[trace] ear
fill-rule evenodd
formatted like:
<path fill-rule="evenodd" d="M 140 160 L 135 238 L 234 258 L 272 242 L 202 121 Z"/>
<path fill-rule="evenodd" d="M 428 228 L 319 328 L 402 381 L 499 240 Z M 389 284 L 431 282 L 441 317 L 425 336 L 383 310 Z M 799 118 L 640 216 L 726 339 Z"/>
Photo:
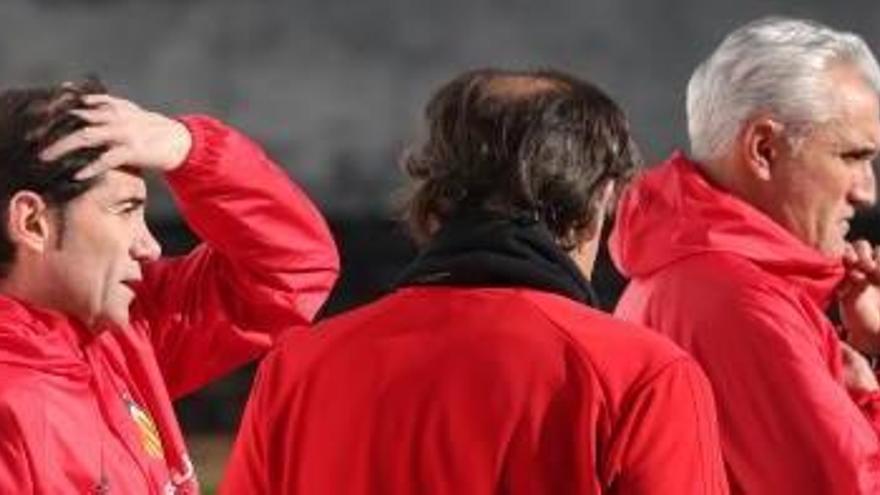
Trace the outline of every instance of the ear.
<path fill-rule="evenodd" d="M 744 128 L 741 134 L 740 145 L 745 165 L 752 176 L 766 182 L 772 178 L 774 164 L 780 157 L 783 151 L 780 147 L 783 143 L 784 126 L 769 116 L 761 116 L 750 121 Z"/>
<path fill-rule="evenodd" d="M 12 243 L 19 247 L 40 253 L 47 251 L 54 241 L 52 237 L 50 210 L 43 198 L 37 193 L 25 190 L 17 192 L 10 200 L 7 221 L 7 230 Z"/>

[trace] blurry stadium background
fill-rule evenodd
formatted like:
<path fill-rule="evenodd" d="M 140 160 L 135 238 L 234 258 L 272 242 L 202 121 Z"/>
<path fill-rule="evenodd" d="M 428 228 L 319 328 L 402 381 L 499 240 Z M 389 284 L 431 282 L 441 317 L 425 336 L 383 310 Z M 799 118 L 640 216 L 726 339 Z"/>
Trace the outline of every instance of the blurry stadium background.
<path fill-rule="evenodd" d="M 261 143 L 313 197 L 327 215 L 342 253 L 343 276 L 324 314 L 332 314 L 374 298 L 388 287 L 415 251 L 394 219 L 392 194 L 401 184 L 396 157 L 421 132 L 420 108 L 434 88 L 458 72 L 474 67 L 531 68 L 552 67 L 575 73 L 600 85 L 625 108 L 648 163 L 665 157 L 673 149 L 685 146 L 684 86 L 694 66 L 710 52 L 725 33 L 744 22 L 768 14 L 808 17 L 862 34 L 875 50 L 880 50 L 880 4 L 873 1 L 695 0 L 636 1 L 632 0 L 533 1 L 517 0 L 439 0 L 432 2 L 398 0 L 324 1 L 312 0 L 3 0 L 0 4 L 0 87 L 52 83 L 96 73 L 118 94 L 165 113 L 208 112 L 238 127 Z M 178 410 L 205 487 L 215 486 L 254 371 L 252 366 L 178 403 Z M 186 251 L 194 242 L 159 181 L 154 181 L 148 219 L 169 255 Z M 610 308 L 623 283 L 604 259 L 595 279 Z M 860 217 L 853 234 L 880 238 L 880 219 L 874 210 Z"/>

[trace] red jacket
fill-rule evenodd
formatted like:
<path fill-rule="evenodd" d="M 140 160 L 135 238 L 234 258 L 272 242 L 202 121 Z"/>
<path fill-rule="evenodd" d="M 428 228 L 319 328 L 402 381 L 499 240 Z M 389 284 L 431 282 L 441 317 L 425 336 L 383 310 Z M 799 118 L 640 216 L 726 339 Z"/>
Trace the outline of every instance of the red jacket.
<path fill-rule="evenodd" d="M 256 494 L 410 495 L 415 494 L 726 494 L 712 400 L 707 382 L 693 361 L 664 339 L 555 294 L 528 289 L 490 288 L 413 287 L 402 289 L 370 305 L 319 324 L 313 335 L 298 335 L 282 342 L 261 365 L 220 493 L 233 495 Z"/>
<path fill-rule="evenodd" d="M 724 455 L 734 492 L 751 494 L 841 495 L 880 493 L 880 413 L 877 394 L 852 398 L 843 385 L 840 346 L 834 325 L 823 314 L 843 273 L 839 260 L 825 258 L 750 205 L 710 185 L 687 158 L 678 155 L 647 173 L 624 195 L 610 244 L 612 256 L 623 272 L 632 279 L 617 308 L 616 315 L 655 328 L 689 351 L 700 363 L 711 381 L 718 405 Z"/>
<path fill-rule="evenodd" d="M 185 257 L 161 260 L 144 267 L 144 280 L 131 311 L 132 329 L 110 329 L 97 336 L 63 315 L 5 297 L 0 299 L 0 494 L 97 494 L 102 483 L 114 494 L 196 493 L 198 488 L 170 402 L 268 350 L 274 334 L 287 327 L 307 324 L 326 298 L 339 269 L 334 243 L 321 216 L 301 191 L 252 142 L 215 121 L 202 117 L 184 118 L 195 140 L 187 162 L 166 177 L 190 226 L 207 242 Z"/>

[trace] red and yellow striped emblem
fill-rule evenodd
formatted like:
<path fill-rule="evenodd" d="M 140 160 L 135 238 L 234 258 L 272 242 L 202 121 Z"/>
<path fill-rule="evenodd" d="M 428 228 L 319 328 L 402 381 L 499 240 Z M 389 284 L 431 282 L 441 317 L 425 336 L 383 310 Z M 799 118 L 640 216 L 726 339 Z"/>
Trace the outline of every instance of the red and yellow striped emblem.
<path fill-rule="evenodd" d="M 156 426 L 149 414 L 131 399 L 126 399 L 127 406 L 130 414 L 139 431 L 142 445 L 146 453 L 152 457 L 157 458 L 163 458 L 163 446 Z"/>

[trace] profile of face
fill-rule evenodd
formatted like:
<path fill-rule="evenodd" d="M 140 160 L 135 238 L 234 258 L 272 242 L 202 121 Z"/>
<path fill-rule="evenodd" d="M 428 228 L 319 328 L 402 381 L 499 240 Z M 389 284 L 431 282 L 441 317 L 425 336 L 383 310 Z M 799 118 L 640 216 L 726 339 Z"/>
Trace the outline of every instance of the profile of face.
<path fill-rule="evenodd" d="M 45 253 L 43 271 L 51 281 L 49 302 L 51 306 L 76 317 L 92 328 L 108 322 L 124 328 L 129 324 L 129 307 L 135 297 L 135 288 L 142 278 L 142 262 L 158 259 L 162 249 L 147 227 L 144 215 L 146 188 L 143 178 L 135 171 L 124 169 L 114 169 L 105 173 L 98 184 L 66 205 L 62 225 L 56 215 L 54 227 L 58 237 L 54 246 Z"/>
<path fill-rule="evenodd" d="M 774 197 L 769 201 L 768 214 L 803 241 L 828 256 L 838 256 L 843 253 L 851 220 L 857 209 L 872 205 L 876 200 L 876 189 L 873 162 L 880 150 L 880 102 L 876 94 L 852 67 L 840 66 L 829 71 L 834 91 L 834 101 L 830 102 L 837 116 L 810 129 L 795 145 L 784 148 L 771 165 Z"/>

